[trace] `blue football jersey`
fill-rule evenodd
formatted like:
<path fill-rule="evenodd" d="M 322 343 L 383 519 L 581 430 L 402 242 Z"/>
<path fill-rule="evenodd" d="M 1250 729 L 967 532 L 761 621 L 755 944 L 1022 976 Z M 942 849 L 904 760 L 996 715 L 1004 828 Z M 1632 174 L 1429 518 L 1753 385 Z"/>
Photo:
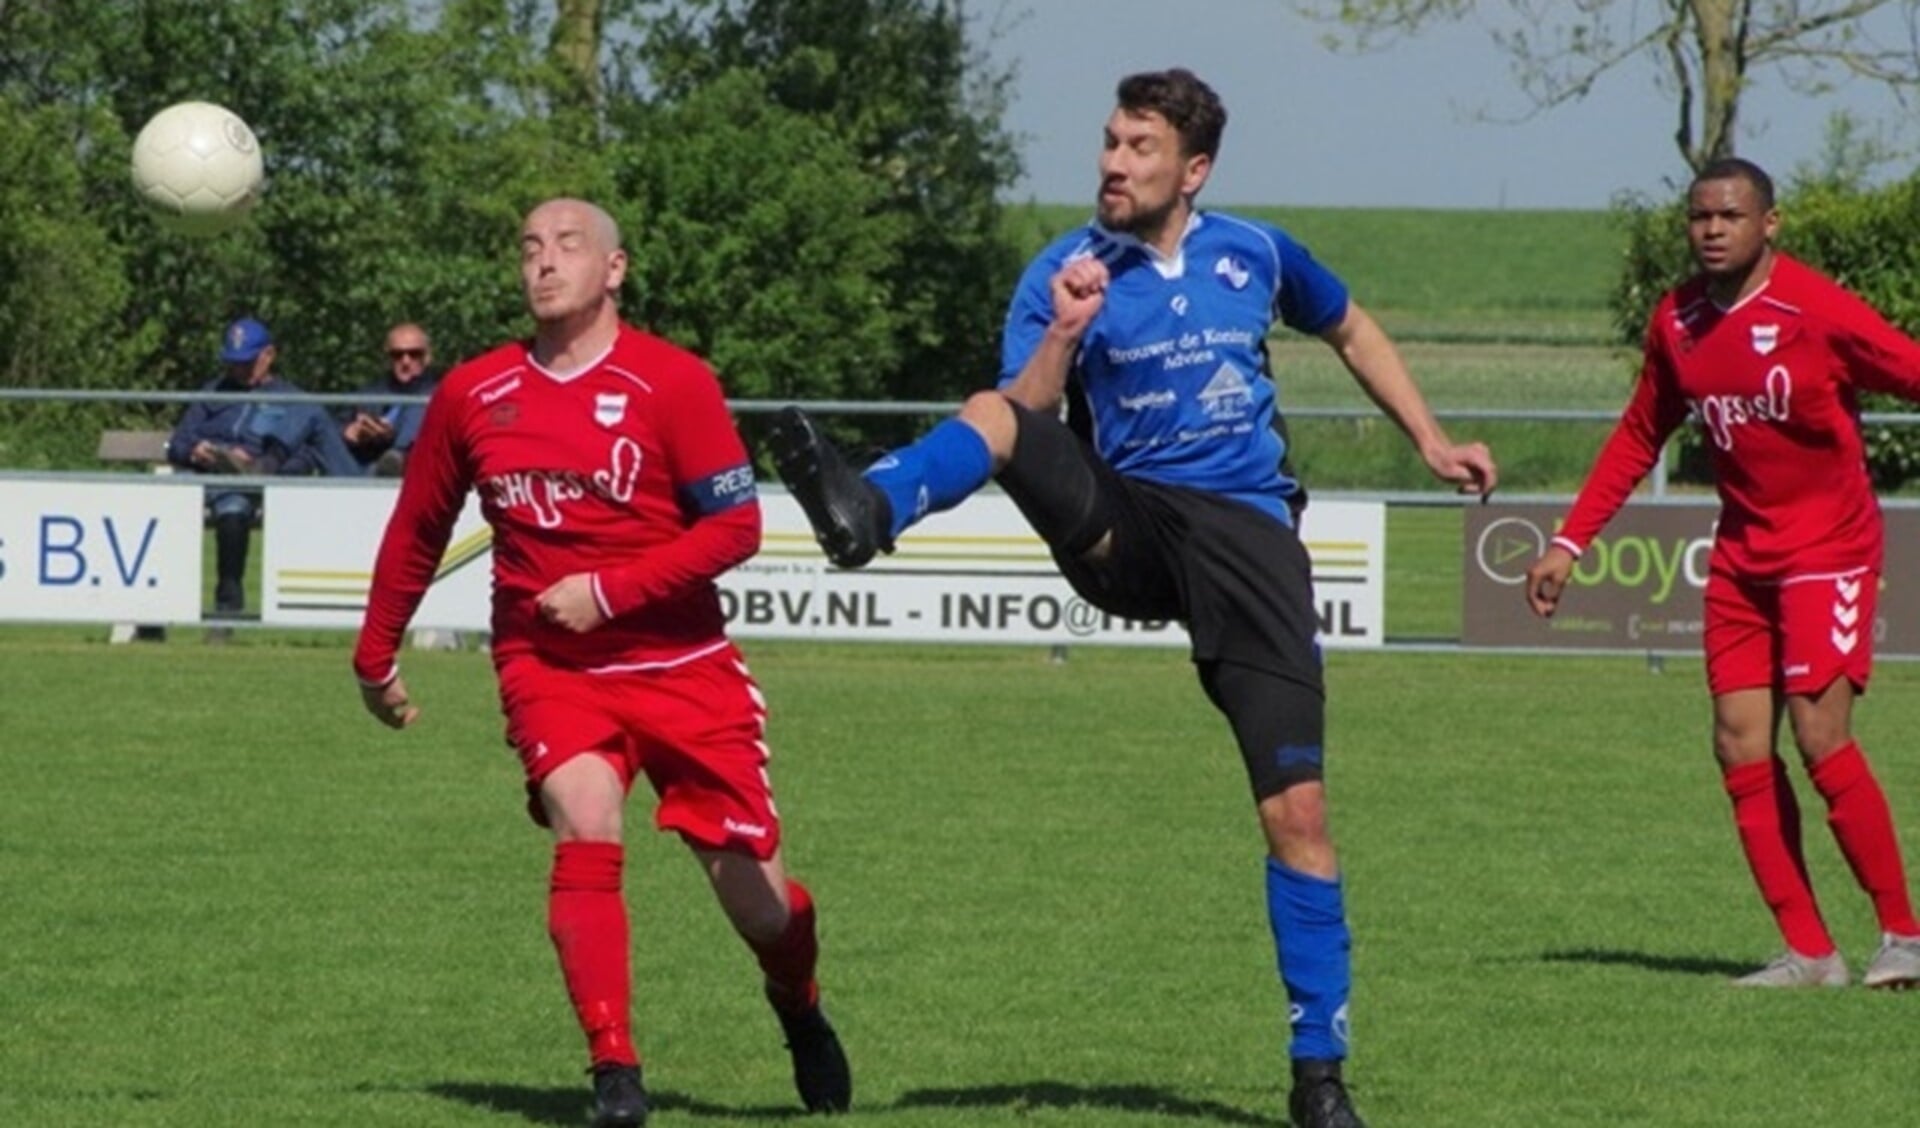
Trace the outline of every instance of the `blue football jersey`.
<path fill-rule="evenodd" d="M 1101 310 L 1082 339 L 1069 379 L 1068 396 L 1072 420 L 1111 466 L 1130 477 L 1227 494 L 1291 523 L 1289 500 L 1301 487 L 1283 469 L 1287 443 L 1280 429 L 1276 390 L 1264 341 L 1275 321 L 1311 335 L 1333 327 L 1347 314 L 1346 285 L 1278 227 L 1217 212 L 1195 212 L 1175 256 L 1167 257 L 1132 237 L 1089 224 L 1057 240 L 1029 264 L 1014 294 L 1003 337 L 1001 385 L 1012 382 L 1033 354 L 1053 317 L 1049 281 L 1066 263 L 1093 255 L 1107 263 L 1112 279 Z"/>

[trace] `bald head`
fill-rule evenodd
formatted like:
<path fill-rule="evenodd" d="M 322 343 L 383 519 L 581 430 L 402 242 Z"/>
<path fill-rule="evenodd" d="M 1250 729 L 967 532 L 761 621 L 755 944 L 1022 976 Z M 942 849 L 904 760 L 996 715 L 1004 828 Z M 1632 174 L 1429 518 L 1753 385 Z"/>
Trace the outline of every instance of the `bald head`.
<path fill-rule="evenodd" d="M 579 325 L 617 318 L 614 302 L 625 275 L 627 256 L 620 248 L 619 227 L 607 212 L 586 200 L 559 198 L 543 202 L 526 215 L 520 237 L 522 279 L 530 310 L 541 325 Z"/>
<path fill-rule="evenodd" d="M 428 335 L 424 328 L 413 322 L 403 322 L 393 326 L 388 333 L 384 345 L 393 381 L 402 386 L 410 384 L 422 374 L 431 362 L 431 347 Z"/>
<path fill-rule="evenodd" d="M 529 212 L 523 224 L 523 235 L 537 226 L 562 226 L 586 233 L 597 250 L 611 252 L 621 248 L 621 236 L 617 222 L 605 210 L 589 201 L 573 198 L 561 197 L 545 201 Z"/>

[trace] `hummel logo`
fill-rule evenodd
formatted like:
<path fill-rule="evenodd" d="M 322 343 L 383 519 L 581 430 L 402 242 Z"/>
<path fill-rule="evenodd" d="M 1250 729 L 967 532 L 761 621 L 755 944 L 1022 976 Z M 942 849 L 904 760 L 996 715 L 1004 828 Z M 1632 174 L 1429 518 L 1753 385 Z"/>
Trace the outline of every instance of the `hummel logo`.
<path fill-rule="evenodd" d="M 1858 639 L 1858 632 L 1851 630 L 1844 632 L 1836 628 L 1831 631 L 1830 637 L 1836 649 L 1842 654 L 1849 654 L 1855 649 Z"/>
<path fill-rule="evenodd" d="M 1861 584 L 1859 580 L 1843 580 L 1836 581 L 1836 587 L 1841 599 L 1848 603 L 1854 603 L 1860 594 Z"/>
<path fill-rule="evenodd" d="M 1833 607 L 1833 611 L 1836 622 L 1841 626 L 1851 628 L 1858 622 L 1860 610 L 1857 606 L 1848 606 L 1837 603 Z"/>

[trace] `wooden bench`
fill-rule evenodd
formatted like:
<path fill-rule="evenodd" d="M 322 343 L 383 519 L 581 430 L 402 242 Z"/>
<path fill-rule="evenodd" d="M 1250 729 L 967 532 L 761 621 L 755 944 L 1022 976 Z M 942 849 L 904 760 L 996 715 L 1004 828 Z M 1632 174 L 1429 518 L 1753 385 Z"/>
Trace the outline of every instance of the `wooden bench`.
<path fill-rule="evenodd" d="M 96 458 L 106 463 L 141 463 L 153 467 L 156 473 L 168 473 L 172 469 L 167 459 L 167 449 L 170 433 L 166 431 L 120 430 L 106 430 L 101 433 L 96 450 Z"/>

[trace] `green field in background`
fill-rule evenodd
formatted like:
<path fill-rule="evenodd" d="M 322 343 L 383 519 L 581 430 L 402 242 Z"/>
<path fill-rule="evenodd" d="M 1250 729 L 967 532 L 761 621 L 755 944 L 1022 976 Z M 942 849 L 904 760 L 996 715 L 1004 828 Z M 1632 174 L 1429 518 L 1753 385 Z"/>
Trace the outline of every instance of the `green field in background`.
<path fill-rule="evenodd" d="M 1404 339 L 1606 344 L 1614 339 L 1606 303 L 1619 271 L 1621 240 L 1611 213 L 1597 210 L 1510 210 L 1362 209 L 1238 206 L 1202 201 L 1206 205 L 1275 223 L 1296 237 L 1348 284 L 1356 300 L 1376 314 L 1389 330 Z M 1046 204 L 1011 208 L 1008 221 L 1025 249 L 1033 250 L 1091 217 L 1091 205 Z"/>
<path fill-rule="evenodd" d="M 1229 209 L 1277 223 L 1303 242 L 1347 281 L 1356 300 L 1376 315 L 1396 341 L 1433 408 L 1521 411 L 1588 410 L 1617 414 L 1631 390 L 1638 350 L 1616 343 L 1606 302 L 1619 265 L 1619 238 L 1612 215 L 1604 211 L 1532 211 L 1255 207 Z M 1294 418 L 1295 465 L 1311 487 L 1323 490 L 1418 490 L 1434 485 L 1397 430 L 1383 420 L 1324 343 L 1283 330 L 1269 341 L 1284 411 L 1302 408 L 1365 409 L 1372 418 L 1358 422 Z M 1446 424 L 1455 438 L 1488 441 L 1500 463 L 1508 493 L 1566 493 L 1576 490 L 1611 425 L 1607 422 L 1461 422 Z M 1009 221 L 1032 250 L 1089 218 L 1090 208 L 1071 205 L 1031 205 L 1010 210 Z"/>
<path fill-rule="evenodd" d="M 352 1126 L 579 1125 L 585 1109 L 581 1051 L 543 927 L 548 844 L 523 817 L 517 764 L 503 746 L 487 660 L 477 652 L 408 655 L 423 724 L 392 735 L 359 714 L 343 645 L 105 648 L 5 632 L 0 653 L 9 673 L 0 846 L 8 912 L 0 915 L 0 1122 L 38 1128 L 271 1124 Z M 855 1124 L 886 1128 L 1275 1126 L 1284 1095 L 1283 1017 L 1261 902 L 1261 851 L 1237 757 L 1180 653 L 1081 649 L 1057 665 L 1039 648 L 756 645 L 746 650 L 771 703 L 773 764 L 792 862 L 821 903 L 827 997 L 858 1071 Z M 1906 1123 L 1912 1118 L 1914 998 L 1864 992 L 1744 993 L 1725 981 L 1769 956 L 1777 941 L 1741 862 L 1709 755 L 1698 663 L 1651 676 L 1639 660 L 1331 653 L 1330 787 L 1355 933 L 1352 1087 L 1374 1128 L 1643 1125 L 1754 1128 Z M 796 1109 L 776 1028 L 758 997 L 752 961 L 730 935 L 683 850 L 650 830 L 639 800 L 628 835 L 639 1033 L 663 1128 L 734 1128 L 787 1122 Z M 1859 723 L 1914 853 L 1920 765 L 1903 737 L 1920 722 L 1919 667 L 1884 668 Z M 1808 816 L 1810 865 L 1837 935 L 1855 966 L 1875 942 L 1872 919 L 1813 808 Z"/>
<path fill-rule="evenodd" d="M 1302 239 L 1349 283 L 1357 299 L 1375 313 L 1398 342 L 1435 408 L 1618 410 L 1631 384 L 1633 354 L 1613 343 L 1606 304 L 1618 258 L 1612 215 L 1604 211 L 1504 211 L 1250 207 L 1236 210 L 1276 221 Z M 1427 487 L 1428 479 L 1390 428 L 1302 421 L 1298 427 L 1299 467 L 1319 489 L 1406 489 Z M 1508 488 L 1517 492 L 1559 492 L 1574 489 L 1606 427 L 1574 424 L 1451 425 L 1461 436 L 1488 439 L 1511 474 Z M 1322 343 L 1283 331 L 1271 340 L 1283 409 L 1368 407 L 1364 397 Z M 11 428 L 30 430 L 41 437 L 24 448 L 42 452 L 10 465 L 47 462 L 45 433 L 70 429 L 57 463 L 62 469 L 93 470 L 93 451 L 105 413 L 60 404 L 31 404 L 0 410 L 0 462 L 4 462 Z M 1014 205 L 1006 212 L 1010 232 L 1029 251 L 1087 218 L 1090 209 L 1076 205 Z M 173 413 L 160 411 L 153 419 L 164 426 Z M 982 386 L 989 374 L 967 375 Z"/>

